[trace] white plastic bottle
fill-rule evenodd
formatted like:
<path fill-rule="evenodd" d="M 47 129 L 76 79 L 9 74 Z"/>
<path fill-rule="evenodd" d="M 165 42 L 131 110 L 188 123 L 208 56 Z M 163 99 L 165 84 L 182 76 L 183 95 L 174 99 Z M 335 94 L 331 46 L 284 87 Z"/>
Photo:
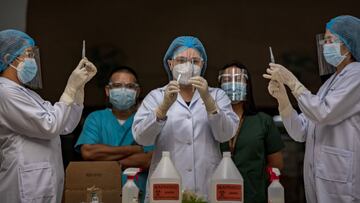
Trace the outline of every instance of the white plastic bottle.
<path fill-rule="evenodd" d="M 170 153 L 165 150 L 162 154 L 162 158 L 151 176 L 150 181 L 150 203 L 182 203 L 182 193 L 181 195 L 182 188 L 181 181 L 181 177 L 179 173 L 172 162 L 170 157 Z"/>
<path fill-rule="evenodd" d="M 96 193 L 94 192 L 92 193 L 91 194 L 91 198 L 90 203 L 100 203 L 99 200 L 99 199 Z"/>
<path fill-rule="evenodd" d="M 210 188 L 210 203 L 243 203 L 243 195 L 244 191 L 243 186 L 243 179 L 239 171 L 235 165 L 231 158 L 231 152 L 223 152 L 223 158 L 214 173 L 211 179 Z"/>
<path fill-rule="evenodd" d="M 271 183 L 268 188 L 268 203 L 283 203 L 285 202 L 284 197 L 284 189 L 280 182 L 279 181 L 280 172 L 279 169 L 275 168 L 271 168 L 270 173 L 270 179 Z"/>
<path fill-rule="evenodd" d="M 125 203 L 139 203 L 139 189 L 136 185 L 134 181 L 135 176 L 140 172 L 140 169 L 138 168 L 129 168 L 124 171 L 125 176 L 126 174 L 127 176 L 127 181 L 122 189 L 122 202 Z"/>

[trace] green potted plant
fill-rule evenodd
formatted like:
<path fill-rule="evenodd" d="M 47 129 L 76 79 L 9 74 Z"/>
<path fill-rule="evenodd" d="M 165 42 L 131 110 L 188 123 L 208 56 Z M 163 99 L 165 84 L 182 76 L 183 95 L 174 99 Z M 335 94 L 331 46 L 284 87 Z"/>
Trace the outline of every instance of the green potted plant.
<path fill-rule="evenodd" d="M 183 196 L 182 201 L 182 203 L 207 203 L 204 199 L 203 197 L 199 196 L 195 193 L 191 191 L 187 190 L 185 190 L 184 192 L 183 190 L 182 198 Z"/>

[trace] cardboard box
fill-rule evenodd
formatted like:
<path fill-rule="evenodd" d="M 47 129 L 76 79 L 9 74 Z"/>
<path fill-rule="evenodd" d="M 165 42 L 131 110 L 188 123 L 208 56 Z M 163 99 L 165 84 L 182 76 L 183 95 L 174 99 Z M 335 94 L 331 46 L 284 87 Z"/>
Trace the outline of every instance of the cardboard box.
<path fill-rule="evenodd" d="M 90 202 L 92 196 L 96 195 L 101 203 L 121 203 L 121 168 L 118 162 L 112 161 L 101 161 L 87 162 L 70 162 L 66 170 L 65 180 L 65 184 L 64 201 L 66 203 L 86 203 Z"/>

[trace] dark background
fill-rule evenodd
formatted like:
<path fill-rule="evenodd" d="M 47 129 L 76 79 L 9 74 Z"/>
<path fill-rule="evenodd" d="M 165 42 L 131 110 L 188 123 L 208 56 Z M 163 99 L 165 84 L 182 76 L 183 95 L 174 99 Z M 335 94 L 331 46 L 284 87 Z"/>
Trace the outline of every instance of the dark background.
<path fill-rule="evenodd" d="M 87 44 L 87 57 L 96 64 L 99 70 L 98 76 L 86 86 L 85 106 L 102 106 L 104 101 L 104 93 L 102 84 L 109 67 L 115 65 L 127 65 L 132 67 L 138 72 L 142 87 L 142 98 L 153 88 L 165 85 L 168 80 L 162 64 L 162 58 L 170 43 L 175 37 L 183 35 L 192 35 L 198 37 L 203 43 L 208 54 L 208 67 L 205 77 L 211 86 L 216 86 L 218 70 L 225 64 L 235 60 L 240 61 L 247 65 L 253 75 L 255 100 L 258 107 L 263 108 L 273 108 L 276 104 L 267 91 L 267 81 L 261 77 L 268 65 L 269 59 L 268 46 L 272 46 L 276 61 L 285 65 L 297 75 L 300 81 L 314 93 L 321 84 L 318 75 L 316 44 L 315 38 L 316 34 L 324 32 L 326 22 L 337 15 L 348 14 L 360 16 L 360 1 L 313 1 L 309 0 L 297 1 L 242 1 L 236 0 L 212 1 L 206 0 L 162 1 L 78 0 L 49 1 L 31 0 L 28 2 L 27 21 L 27 31 L 36 41 L 40 48 L 44 88 L 38 92 L 44 97 L 54 102 L 58 100 L 65 86 L 68 77 L 81 58 L 81 52 L 82 40 L 85 39 Z"/>

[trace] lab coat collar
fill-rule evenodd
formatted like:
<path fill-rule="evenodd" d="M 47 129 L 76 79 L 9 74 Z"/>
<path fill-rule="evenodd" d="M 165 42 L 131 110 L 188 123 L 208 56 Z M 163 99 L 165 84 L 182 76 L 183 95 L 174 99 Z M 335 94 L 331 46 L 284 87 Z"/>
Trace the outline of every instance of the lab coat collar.
<path fill-rule="evenodd" d="M 354 68 L 358 68 L 359 66 L 359 62 L 353 62 L 349 64 L 345 66 L 345 67 L 339 74 L 340 78 L 342 76 L 351 69 Z"/>
<path fill-rule="evenodd" d="M 22 89 L 26 89 L 26 88 L 19 84 L 9 79 L 4 77 L 0 77 L 0 83 L 6 84 L 11 86 L 15 86 L 20 88 Z"/>

